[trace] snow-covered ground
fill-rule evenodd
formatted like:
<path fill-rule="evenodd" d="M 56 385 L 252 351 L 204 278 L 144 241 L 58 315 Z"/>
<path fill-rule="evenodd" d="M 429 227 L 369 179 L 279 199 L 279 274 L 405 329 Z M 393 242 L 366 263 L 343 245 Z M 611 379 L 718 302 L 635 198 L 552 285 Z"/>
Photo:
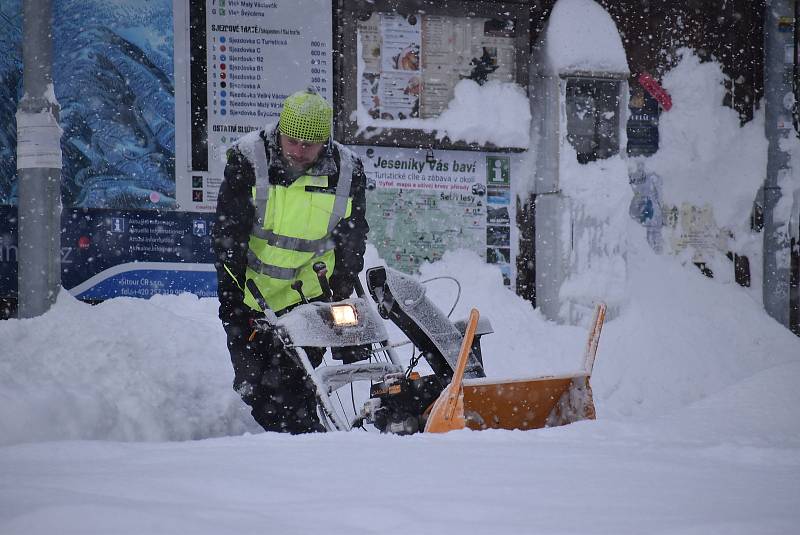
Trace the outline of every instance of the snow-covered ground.
<path fill-rule="evenodd" d="M 627 291 L 630 300 L 620 316 L 606 325 L 600 342 L 593 381 L 598 418 L 564 427 L 527 431 L 457 431 L 446 435 L 399 437 L 357 432 L 296 437 L 258 432 L 230 386 L 232 375 L 214 300 L 184 295 L 140 300 L 123 297 L 92 307 L 63 294 L 52 311 L 40 318 L 0 323 L 0 444 L 0 533 L 352 533 L 426 533 L 791 534 L 800 522 L 800 424 L 796 411 L 800 403 L 800 340 L 769 318 L 743 289 L 706 278 L 672 258 L 650 255 L 641 235 L 641 246 Z M 450 272 L 461 278 L 463 290 L 456 317 L 475 305 L 494 321 L 495 333 L 483 339 L 488 373 L 495 377 L 577 370 L 586 334 L 583 329 L 547 322 L 525 302 L 502 288 L 501 274 L 470 253 L 457 252 L 423 271 L 424 279 Z M 429 295 L 447 310 L 456 292 L 453 284 L 444 280 L 429 283 Z M 371 248 L 367 264 L 379 262 Z"/>

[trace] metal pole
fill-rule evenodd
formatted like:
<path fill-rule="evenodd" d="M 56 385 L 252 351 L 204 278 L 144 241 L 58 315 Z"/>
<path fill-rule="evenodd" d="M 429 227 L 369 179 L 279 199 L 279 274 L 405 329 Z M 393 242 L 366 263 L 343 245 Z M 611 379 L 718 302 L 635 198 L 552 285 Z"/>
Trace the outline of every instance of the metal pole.
<path fill-rule="evenodd" d="M 29 318 L 44 314 L 55 301 L 60 287 L 60 226 L 61 206 L 60 193 L 61 157 L 60 142 L 61 130 L 58 124 L 59 106 L 55 98 L 51 72 L 52 62 L 52 13 L 50 0 L 23 0 L 23 96 L 20 100 L 16 116 L 17 122 L 18 213 L 19 217 L 18 256 L 18 287 L 19 318 Z"/>
<path fill-rule="evenodd" d="M 791 252 L 790 273 L 791 271 L 789 295 L 790 307 L 789 318 L 790 328 L 795 335 L 800 336 L 800 188 L 794 194 L 794 204 L 790 220 Z M 794 27 L 794 56 L 795 60 L 793 81 L 794 87 L 794 116 L 795 132 L 800 139 L 800 0 L 795 0 Z"/>
<path fill-rule="evenodd" d="M 765 69 L 764 91 L 765 96 L 766 136 L 768 140 L 768 153 L 767 172 L 764 184 L 764 243 L 763 266 L 763 300 L 766 311 L 783 325 L 789 327 L 789 270 L 790 248 L 788 223 L 781 214 L 776 214 L 775 208 L 784 194 L 792 196 L 792 191 L 783 192 L 780 186 L 792 184 L 788 153 L 781 147 L 781 142 L 785 143 L 794 135 L 791 117 L 793 103 L 789 98 L 792 92 L 792 77 L 794 65 L 793 51 L 794 47 L 794 0 L 767 0 L 765 18 Z"/>

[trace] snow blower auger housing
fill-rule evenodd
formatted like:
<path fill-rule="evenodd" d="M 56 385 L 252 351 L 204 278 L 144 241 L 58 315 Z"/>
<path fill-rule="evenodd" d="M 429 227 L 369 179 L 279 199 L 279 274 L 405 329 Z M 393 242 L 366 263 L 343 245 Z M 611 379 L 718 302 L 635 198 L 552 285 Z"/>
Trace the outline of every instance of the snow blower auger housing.
<path fill-rule="evenodd" d="M 291 349 L 316 388 L 321 420 L 328 430 L 346 430 L 370 424 L 383 433 L 410 434 L 422 431 L 441 432 L 468 427 L 472 429 L 530 429 L 568 424 L 579 420 L 594 418 L 594 406 L 589 381 L 605 312 L 605 305 L 597 305 L 586 349 L 583 369 L 573 374 L 498 381 L 486 378 L 480 344 L 481 337 L 493 332 L 490 322 L 473 309 L 468 321 L 453 322 L 425 296 L 425 285 L 408 275 L 387 267 L 375 267 L 366 271 L 367 287 L 374 303 L 369 300 L 360 284 L 355 285 L 357 297 L 338 302 L 307 301 L 298 287 L 303 303 L 279 317 L 270 311 L 254 284 L 247 285 L 265 312 L 265 318 L 256 322 L 256 329 L 275 330 L 286 347 Z M 369 397 L 358 411 L 352 389 L 353 411 L 348 415 L 338 392 L 341 388 L 370 382 Z M 329 348 L 333 359 L 343 363 L 313 368 L 306 348 Z M 391 344 L 382 319 L 393 321 L 409 341 Z M 404 363 L 394 348 L 410 343 L 415 347 L 410 362 Z M 330 295 L 322 263 L 317 273 L 325 295 Z M 432 373 L 422 376 L 415 368 L 423 357 Z"/>

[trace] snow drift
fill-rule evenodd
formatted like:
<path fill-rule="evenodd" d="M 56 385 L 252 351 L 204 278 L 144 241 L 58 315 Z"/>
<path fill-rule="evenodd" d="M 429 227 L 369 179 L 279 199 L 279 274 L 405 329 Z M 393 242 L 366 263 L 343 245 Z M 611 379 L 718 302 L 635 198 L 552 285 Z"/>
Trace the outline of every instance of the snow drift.
<path fill-rule="evenodd" d="M 86 439 L 142 441 L 186 440 L 256 431 L 246 408 L 231 390 L 232 375 L 223 330 L 216 316 L 216 300 L 188 296 L 158 296 L 148 300 L 118 298 L 93 307 L 62 293 L 53 310 L 39 318 L 0 322 L 0 335 L 4 356 L 0 361 L 0 444 L 43 440 Z M 767 316 L 741 288 L 710 280 L 669 258 L 658 258 L 644 247 L 636 257 L 628 290 L 631 301 L 621 317 L 608 323 L 600 342 L 593 381 L 599 418 L 649 417 L 678 410 L 771 367 L 800 361 L 800 340 Z M 495 333 L 482 338 L 488 376 L 502 378 L 578 371 L 587 332 L 582 328 L 556 325 L 543 319 L 528 303 L 505 289 L 500 271 L 470 252 L 448 253 L 441 262 L 423 266 L 422 280 L 454 273 L 462 282 L 462 295 L 453 317 L 464 317 L 473 305 L 492 321 Z M 428 297 L 448 311 L 457 291 L 447 279 L 429 282 Z M 372 247 L 366 265 L 381 263 Z"/>

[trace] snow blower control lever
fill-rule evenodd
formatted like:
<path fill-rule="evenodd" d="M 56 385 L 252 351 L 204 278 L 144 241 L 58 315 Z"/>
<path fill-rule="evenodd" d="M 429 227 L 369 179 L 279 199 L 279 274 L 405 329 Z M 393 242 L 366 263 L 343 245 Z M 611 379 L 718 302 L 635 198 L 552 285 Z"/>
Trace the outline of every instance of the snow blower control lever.
<path fill-rule="evenodd" d="M 248 279 L 246 282 L 246 286 L 255 299 L 261 309 L 265 312 L 268 310 L 270 310 L 267 304 L 263 295 L 258 288 L 253 279 Z"/>
<path fill-rule="evenodd" d="M 264 314 L 264 319 L 255 319 L 254 329 L 249 337 L 249 341 L 253 340 L 259 330 L 266 330 L 277 322 L 277 317 L 274 312 L 270 309 L 263 295 L 255 283 L 253 279 L 248 279 L 245 284 L 248 289 L 258 304 Z"/>
<path fill-rule="evenodd" d="M 296 291 L 299 295 L 303 304 L 308 304 L 309 302 L 305 296 L 302 290 L 303 284 L 302 280 L 298 279 L 291 284 L 291 288 Z"/>
<path fill-rule="evenodd" d="M 327 267 L 325 263 L 320 261 L 313 264 L 312 268 L 316 274 L 323 293 L 321 297 L 325 301 L 330 301 L 332 297 L 332 291 L 327 276 Z"/>

